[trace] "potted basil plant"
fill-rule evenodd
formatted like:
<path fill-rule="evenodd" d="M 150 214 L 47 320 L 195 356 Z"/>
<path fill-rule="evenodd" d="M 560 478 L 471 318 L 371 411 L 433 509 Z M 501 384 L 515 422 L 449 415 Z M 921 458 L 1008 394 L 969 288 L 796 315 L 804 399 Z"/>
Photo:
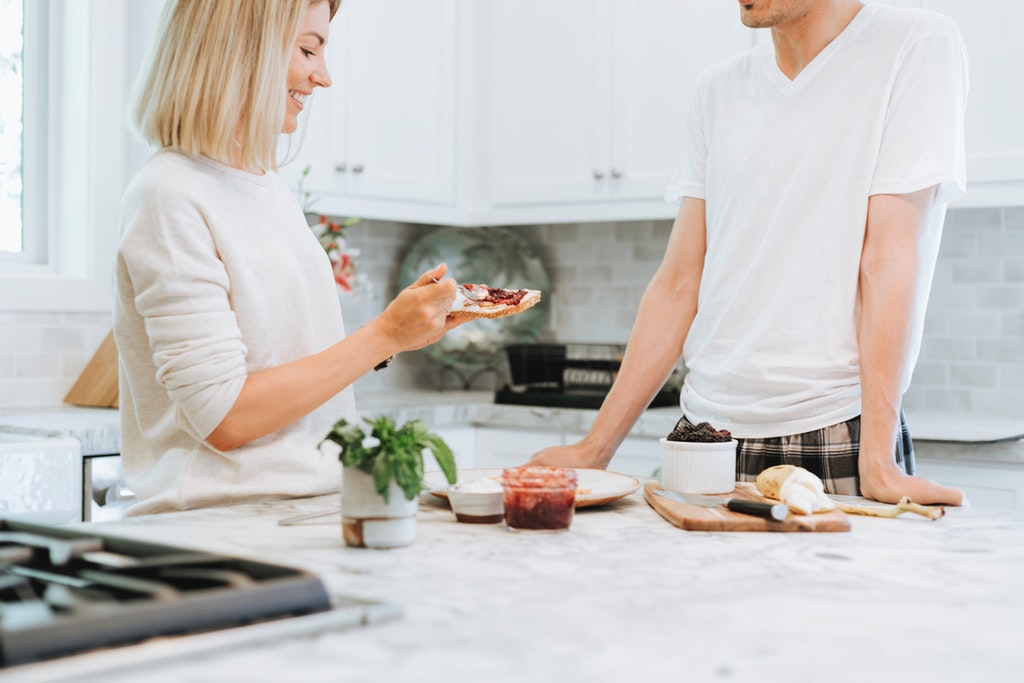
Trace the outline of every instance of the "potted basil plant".
<path fill-rule="evenodd" d="M 343 419 L 339 420 L 324 439 L 340 446 L 339 460 L 342 466 L 342 535 L 347 546 L 381 548 L 407 546 L 415 540 L 415 522 L 424 471 L 423 450 L 430 450 L 449 483 L 456 482 L 456 468 L 453 454 L 441 437 L 433 433 L 419 420 L 412 420 L 399 427 L 387 415 L 374 418 L 363 418 L 372 428 L 369 437 L 360 426 Z"/>

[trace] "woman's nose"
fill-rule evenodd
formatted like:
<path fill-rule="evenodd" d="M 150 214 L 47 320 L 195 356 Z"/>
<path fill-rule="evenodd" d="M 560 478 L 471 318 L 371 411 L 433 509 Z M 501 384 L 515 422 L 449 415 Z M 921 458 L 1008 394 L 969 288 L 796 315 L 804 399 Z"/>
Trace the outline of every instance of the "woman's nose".
<path fill-rule="evenodd" d="M 333 83 L 327 68 L 326 61 L 321 61 L 320 63 L 311 75 L 311 79 L 318 87 L 327 88 Z"/>

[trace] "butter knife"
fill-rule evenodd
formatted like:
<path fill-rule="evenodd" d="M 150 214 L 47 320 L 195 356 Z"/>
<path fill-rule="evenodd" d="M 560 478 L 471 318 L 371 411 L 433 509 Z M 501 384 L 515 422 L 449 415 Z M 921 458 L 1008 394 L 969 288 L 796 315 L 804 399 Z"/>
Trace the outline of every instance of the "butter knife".
<path fill-rule="evenodd" d="M 782 521 L 788 516 L 788 509 L 786 505 L 780 503 L 774 504 L 735 498 L 725 499 L 714 497 L 652 488 L 654 493 L 670 500 L 707 508 L 724 507 L 734 512 L 760 517 L 773 521 Z"/>

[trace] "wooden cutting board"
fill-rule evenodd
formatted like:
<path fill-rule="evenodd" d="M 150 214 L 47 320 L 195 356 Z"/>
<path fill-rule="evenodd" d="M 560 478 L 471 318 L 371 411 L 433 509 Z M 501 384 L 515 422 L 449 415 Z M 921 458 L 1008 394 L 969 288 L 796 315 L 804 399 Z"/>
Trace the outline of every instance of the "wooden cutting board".
<path fill-rule="evenodd" d="M 118 353 L 112 330 L 102 343 L 65 397 L 64 402 L 72 405 L 92 407 L 110 407 L 117 408 L 119 404 L 118 367 Z"/>
<path fill-rule="evenodd" d="M 659 482 L 646 482 L 644 486 L 644 498 L 661 516 L 674 525 L 685 530 L 700 531 L 841 532 L 850 531 L 850 524 L 846 514 L 838 510 L 810 515 L 789 515 L 784 521 L 775 521 L 731 511 L 723 507 L 708 508 L 679 502 L 656 495 L 653 491 L 662 489 Z M 770 501 L 754 491 L 752 486 L 744 483 L 738 483 L 734 493 L 715 497 L 722 499 L 723 503 L 730 498 L 737 498 L 760 501 Z"/>

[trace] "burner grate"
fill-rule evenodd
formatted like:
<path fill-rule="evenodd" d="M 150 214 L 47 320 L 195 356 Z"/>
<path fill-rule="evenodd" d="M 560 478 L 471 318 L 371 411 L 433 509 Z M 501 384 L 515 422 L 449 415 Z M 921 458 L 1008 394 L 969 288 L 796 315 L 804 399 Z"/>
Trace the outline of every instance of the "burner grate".
<path fill-rule="evenodd" d="M 0 668 L 69 655 L 94 649 L 135 643 L 159 636 L 197 633 L 330 610 L 331 604 L 324 587 L 317 577 L 299 569 L 155 544 L 9 520 L 0 520 Z"/>

